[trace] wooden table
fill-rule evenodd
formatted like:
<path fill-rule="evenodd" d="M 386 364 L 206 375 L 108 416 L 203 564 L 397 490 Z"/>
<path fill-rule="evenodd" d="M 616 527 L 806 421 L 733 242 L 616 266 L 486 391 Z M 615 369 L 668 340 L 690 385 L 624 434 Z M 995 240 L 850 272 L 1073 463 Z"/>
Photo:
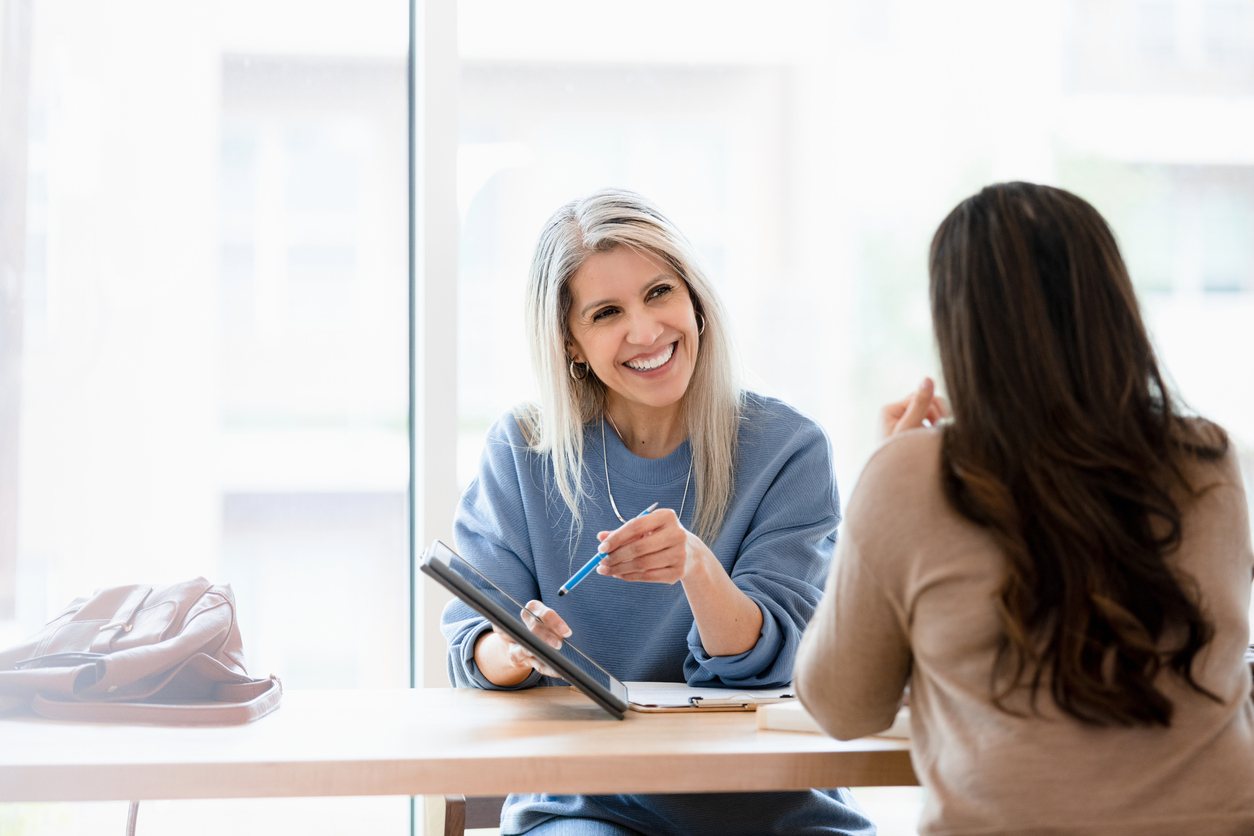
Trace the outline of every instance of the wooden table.
<path fill-rule="evenodd" d="M 572 793 L 759 791 L 844 786 L 916 785 L 906 741 L 872 737 L 844 743 L 813 734 L 757 730 L 753 713 L 628 714 L 627 720 L 613 720 L 582 695 L 565 688 L 539 688 L 521 692 L 490 692 L 467 689 L 289 692 L 277 712 L 245 727 L 186 728 L 64 723 L 25 718 L 0 719 L 0 802 L 71 801 L 262 797 L 462 794 L 473 796 L 529 791 Z"/>

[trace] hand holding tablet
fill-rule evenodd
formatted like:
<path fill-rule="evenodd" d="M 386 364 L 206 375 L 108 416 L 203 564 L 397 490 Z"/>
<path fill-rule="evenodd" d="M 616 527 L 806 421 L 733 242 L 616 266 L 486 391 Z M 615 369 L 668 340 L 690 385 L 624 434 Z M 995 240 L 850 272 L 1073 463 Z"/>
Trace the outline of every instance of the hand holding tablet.
<path fill-rule="evenodd" d="M 505 639 L 504 647 L 511 653 L 510 644 L 519 646 L 536 661 L 524 663 L 544 673 L 566 681 L 584 693 L 617 719 L 621 719 L 628 707 L 626 687 L 571 643 L 560 636 L 556 647 L 542 639 L 523 621 L 524 617 L 546 625 L 550 631 L 560 618 L 537 600 L 524 605 L 512 597 L 438 538 L 428 547 L 419 569 L 451 592 L 490 622 L 494 631 Z"/>
<path fill-rule="evenodd" d="M 561 650 L 564 639 L 571 635 L 571 630 L 558 613 L 537 600 L 530 600 L 521 610 L 519 616 L 525 626 L 541 641 L 556 650 Z M 531 652 L 526 645 L 518 643 L 507 633 L 493 624 L 492 633 L 496 635 L 502 643 L 507 660 L 521 670 L 533 669 L 546 676 L 557 678 L 563 678 L 561 674 Z"/>
<path fill-rule="evenodd" d="M 520 683 L 529 675 L 528 668 L 569 683 L 619 720 L 627 709 L 644 712 L 750 710 L 760 704 L 793 698 L 791 686 L 761 689 L 694 687 L 681 683 L 643 682 L 622 683 L 568 640 L 571 630 L 555 611 L 535 599 L 523 606 L 440 540 L 435 540 L 424 554 L 420 569 L 489 621 L 520 673 Z"/>

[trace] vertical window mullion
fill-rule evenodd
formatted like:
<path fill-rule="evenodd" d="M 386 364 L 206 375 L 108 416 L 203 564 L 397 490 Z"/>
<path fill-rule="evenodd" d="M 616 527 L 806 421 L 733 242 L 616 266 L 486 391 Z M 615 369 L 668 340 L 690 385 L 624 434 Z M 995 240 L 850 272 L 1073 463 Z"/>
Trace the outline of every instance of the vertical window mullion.
<path fill-rule="evenodd" d="M 410 206 L 411 210 L 411 568 L 413 648 L 410 683 L 420 687 L 446 684 L 437 618 L 444 599 L 441 590 L 420 581 L 414 568 L 425 544 L 435 537 L 450 538 L 457 493 L 455 470 L 457 400 L 456 337 L 458 217 L 456 195 L 458 65 L 455 0 L 411 0 Z"/>

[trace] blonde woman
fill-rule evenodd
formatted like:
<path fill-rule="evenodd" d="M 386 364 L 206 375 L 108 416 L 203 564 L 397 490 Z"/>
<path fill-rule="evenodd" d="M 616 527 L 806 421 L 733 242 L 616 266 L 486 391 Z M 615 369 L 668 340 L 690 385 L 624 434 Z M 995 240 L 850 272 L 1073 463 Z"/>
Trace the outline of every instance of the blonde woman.
<path fill-rule="evenodd" d="M 840 514 L 828 442 L 817 425 L 781 402 L 737 389 L 723 309 L 685 239 L 668 219 L 637 194 L 606 190 L 559 208 L 541 233 L 531 270 L 525 310 L 541 401 L 508 414 L 490 431 L 479 474 L 461 500 L 455 530 L 459 552 L 541 618 L 524 615 L 533 631 L 555 646 L 569 636 L 619 679 L 749 687 L 789 683 L 800 636 L 820 596 Z M 502 812 L 503 834 L 752 833 L 873 833 L 841 789 L 742 795 L 568 796 L 511 795 Z M 555 683 L 537 660 L 456 600 L 443 613 L 451 680 L 461 686 L 508 690 Z M 598 550 L 609 554 L 594 574 L 562 598 L 556 593 L 573 571 Z M 656 501 L 658 510 L 636 516 Z"/>

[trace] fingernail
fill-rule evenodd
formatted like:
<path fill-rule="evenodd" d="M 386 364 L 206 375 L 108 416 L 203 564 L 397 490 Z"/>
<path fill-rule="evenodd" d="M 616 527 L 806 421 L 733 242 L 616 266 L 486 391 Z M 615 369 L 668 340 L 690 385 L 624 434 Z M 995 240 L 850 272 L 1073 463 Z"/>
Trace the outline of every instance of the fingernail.
<path fill-rule="evenodd" d="M 569 637 L 573 634 L 569 627 L 565 627 L 562 632 L 563 637 Z"/>

